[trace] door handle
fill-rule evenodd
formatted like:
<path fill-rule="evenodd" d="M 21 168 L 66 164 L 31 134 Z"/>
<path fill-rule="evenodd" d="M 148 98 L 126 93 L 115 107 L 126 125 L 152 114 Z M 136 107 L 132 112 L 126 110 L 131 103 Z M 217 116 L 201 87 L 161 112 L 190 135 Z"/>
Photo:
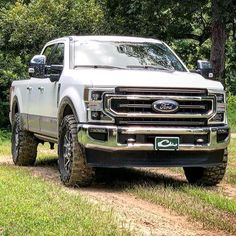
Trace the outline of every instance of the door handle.
<path fill-rule="evenodd" d="M 39 89 L 42 93 L 44 91 L 44 87 L 38 87 L 38 91 Z"/>
<path fill-rule="evenodd" d="M 32 91 L 32 87 L 28 86 L 27 89 L 30 93 L 31 89 Z"/>

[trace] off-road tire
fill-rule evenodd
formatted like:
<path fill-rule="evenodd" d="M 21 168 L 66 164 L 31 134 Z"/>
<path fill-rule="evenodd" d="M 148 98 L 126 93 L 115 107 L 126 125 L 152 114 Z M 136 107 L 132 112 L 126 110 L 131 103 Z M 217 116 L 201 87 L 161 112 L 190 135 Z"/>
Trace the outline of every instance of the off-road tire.
<path fill-rule="evenodd" d="M 223 177 L 224 177 L 227 165 L 227 158 L 228 156 L 227 149 L 224 154 L 224 159 L 225 161 L 221 164 L 211 167 L 184 167 L 184 172 L 187 179 L 189 183 L 200 186 L 215 186 L 222 181 Z"/>
<path fill-rule="evenodd" d="M 34 165 L 37 155 L 37 148 L 38 144 L 37 140 L 32 133 L 24 129 L 23 120 L 20 113 L 16 113 L 13 121 L 12 130 L 12 136 L 11 140 L 12 146 L 11 145 L 12 157 L 13 161 L 15 165 L 24 166 L 29 166 Z"/>
<path fill-rule="evenodd" d="M 60 175 L 61 180 L 65 186 L 72 187 L 78 186 L 82 187 L 89 186 L 93 180 L 94 172 L 92 168 L 87 165 L 85 151 L 82 145 L 78 142 L 77 133 L 77 123 L 73 115 L 68 115 L 64 117 L 64 118 L 60 126 L 59 135 L 59 139 L 58 152 L 59 158 L 58 163 Z M 66 163 L 68 160 L 70 164 L 66 165 Z M 69 161 L 68 156 L 70 159 Z M 66 141 L 69 140 L 69 142 Z"/>

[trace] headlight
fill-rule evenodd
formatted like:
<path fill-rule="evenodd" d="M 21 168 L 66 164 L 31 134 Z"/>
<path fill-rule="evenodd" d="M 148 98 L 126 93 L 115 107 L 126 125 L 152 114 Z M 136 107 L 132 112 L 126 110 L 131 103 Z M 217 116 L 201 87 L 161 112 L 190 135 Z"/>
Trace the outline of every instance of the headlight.
<path fill-rule="evenodd" d="M 216 114 L 209 120 L 209 124 L 213 124 L 226 123 L 226 113 L 225 115 L 226 109 L 226 103 L 225 92 L 220 93 L 218 92 L 213 92 L 209 94 L 212 95 L 214 95 L 216 98 Z"/>
<path fill-rule="evenodd" d="M 114 88 L 85 88 L 84 93 L 84 100 L 86 104 L 87 110 L 87 112 L 88 122 L 103 123 L 114 123 L 114 119 L 105 113 L 103 109 L 103 95 L 106 93 L 114 93 Z"/>

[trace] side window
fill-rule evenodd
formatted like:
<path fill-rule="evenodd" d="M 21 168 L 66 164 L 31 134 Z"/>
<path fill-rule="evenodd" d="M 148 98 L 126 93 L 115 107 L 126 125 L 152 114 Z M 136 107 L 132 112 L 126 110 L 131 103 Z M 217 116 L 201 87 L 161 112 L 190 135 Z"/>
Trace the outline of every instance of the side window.
<path fill-rule="evenodd" d="M 62 43 L 60 43 L 56 46 L 58 47 L 54 50 L 52 55 L 50 59 L 50 64 L 53 65 L 64 65 L 64 44 Z"/>
<path fill-rule="evenodd" d="M 46 57 L 46 64 L 48 64 L 50 59 L 50 56 L 52 52 L 55 45 L 51 45 L 47 46 L 43 52 L 43 55 L 47 56 Z"/>

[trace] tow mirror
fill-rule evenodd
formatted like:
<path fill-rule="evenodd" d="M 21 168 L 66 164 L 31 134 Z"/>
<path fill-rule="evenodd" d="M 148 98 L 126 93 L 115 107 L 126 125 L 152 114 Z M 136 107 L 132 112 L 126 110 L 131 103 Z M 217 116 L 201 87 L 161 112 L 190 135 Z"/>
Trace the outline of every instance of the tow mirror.
<path fill-rule="evenodd" d="M 30 76 L 30 77 L 43 78 L 45 74 L 45 68 L 46 60 L 46 56 L 42 55 L 36 55 L 31 59 L 29 67 L 28 72 Z"/>
<path fill-rule="evenodd" d="M 197 63 L 197 68 L 196 72 L 202 75 L 204 78 L 209 79 L 213 79 L 214 76 L 213 73 L 212 67 L 209 61 L 205 60 L 198 60 Z"/>

